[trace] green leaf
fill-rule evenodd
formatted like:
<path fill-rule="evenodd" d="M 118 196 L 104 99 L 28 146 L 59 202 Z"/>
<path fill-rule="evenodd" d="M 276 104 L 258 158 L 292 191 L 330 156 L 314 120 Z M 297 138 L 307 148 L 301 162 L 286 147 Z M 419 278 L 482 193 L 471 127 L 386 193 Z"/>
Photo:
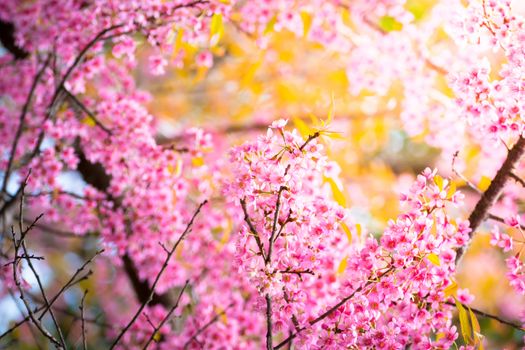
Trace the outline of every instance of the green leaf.
<path fill-rule="evenodd" d="M 383 16 L 379 21 L 378 26 L 384 31 L 388 33 L 389 32 L 396 31 L 400 31 L 403 27 L 402 23 L 398 22 L 394 17 L 390 16 Z"/>

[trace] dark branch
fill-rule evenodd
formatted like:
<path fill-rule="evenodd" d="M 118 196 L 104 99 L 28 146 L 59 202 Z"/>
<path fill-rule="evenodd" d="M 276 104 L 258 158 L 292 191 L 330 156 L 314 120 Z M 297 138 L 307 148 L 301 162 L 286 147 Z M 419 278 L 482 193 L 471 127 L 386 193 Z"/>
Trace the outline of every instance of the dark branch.
<path fill-rule="evenodd" d="M 525 329 L 519 325 L 503 319 L 498 316 L 490 314 L 475 308 L 462 304 L 464 308 L 469 308 L 473 311 L 472 312 L 479 316 L 486 318 L 492 319 L 516 329 L 522 331 L 524 331 Z M 452 302 L 448 302 L 445 304 L 456 307 L 456 304 Z"/>
<path fill-rule="evenodd" d="M 244 215 L 244 219 L 248 226 L 254 238 L 259 249 L 259 252 L 265 261 L 266 261 L 266 257 L 265 252 L 260 236 L 252 222 L 249 216 L 247 208 L 245 199 L 244 198 L 240 200 L 241 206 L 243 210 Z"/>
<path fill-rule="evenodd" d="M 0 41 L 3 47 L 13 55 L 15 59 L 20 60 L 27 58 L 30 54 L 16 44 L 15 35 L 15 29 L 13 24 L 11 23 L 0 20 Z"/>
<path fill-rule="evenodd" d="M 503 163 L 486 191 L 482 195 L 468 219 L 469 220 L 471 232 L 468 234 L 471 240 L 477 229 L 485 219 L 489 213 L 490 208 L 494 205 L 502 191 L 514 168 L 521 158 L 525 150 L 525 138 L 520 137 L 513 147 L 508 153 L 507 157 Z M 456 264 L 460 261 L 468 246 L 468 244 L 457 250 Z"/>

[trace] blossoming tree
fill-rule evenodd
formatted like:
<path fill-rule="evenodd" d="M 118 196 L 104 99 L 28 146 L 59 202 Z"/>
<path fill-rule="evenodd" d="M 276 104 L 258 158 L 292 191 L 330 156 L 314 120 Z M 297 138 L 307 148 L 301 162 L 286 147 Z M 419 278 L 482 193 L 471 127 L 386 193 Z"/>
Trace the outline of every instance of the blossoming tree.
<path fill-rule="evenodd" d="M 207 0 L 5 1 L 0 6 L 0 38 L 4 51 L 0 58 L 0 125 L 1 213 L 0 298 L 12 299 L 21 312 L 0 334 L 0 342 L 17 349 L 47 343 L 58 349 L 95 347 L 113 349 L 469 349 L 522 344 L 525 303 L 525 267 L 520 254 L 525 240 L 520 211 L 525 190 L 521 158 L 525 150 L 524 101 L 525 21 L 518 4 L 507 0 L 351 0 L 249 1 Z M 466 275 L 475 273 L 469 253 L 488 232 L 491 240 L 481 251 L 491 251 L 506 264 L 497 283 L 514 288 L 512 310 L 503 315 L 482 308 L 484 299 L 474 306 Z M 157 114 L 163 99 L 147 81 L 168 82 L 175 80 L 206 92 L 187 109 L 189 116 L 167 119 Z M 383 179 L 384 167 L 351 172 L 380 150 L 386 158 L 396 138 L 415 146 L 414 152 L 398 150 L 407 160 L 383 160 L 390 178 L 379 186 L 385 197 L 399 188 L 400 208 L 373 208 L 374 178 Z M 220 91 L 220 104 L 206 94 L 213 80 Z M 499 326 L 511 331 L 504 340 L 491 336 Z M 216 118 L 226 109 L 224 120 L 205 122 L 204 113 Z M 313 80 L 330 77 L 318 92 Z M 360 209 L 378 217 L 375 221 L 358 214 Z M 415 151 L 423 150 L 423 159 L 412 160 Z M 63 243 L 61 235 L 77 243 Z M 183 93 L 184 102 L 194 98 Z"/>

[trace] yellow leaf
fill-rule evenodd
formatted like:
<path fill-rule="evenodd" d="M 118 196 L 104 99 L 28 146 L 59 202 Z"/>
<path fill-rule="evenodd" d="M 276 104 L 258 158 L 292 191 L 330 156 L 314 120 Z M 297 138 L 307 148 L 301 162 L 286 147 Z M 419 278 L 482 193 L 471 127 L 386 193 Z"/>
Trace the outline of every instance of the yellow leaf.
<path fill-rule="evenodd" d="M 347 8 L 343 7 L 341 11 L 342 20 L 343 24 L 350 27 L 353 24 L 350 12 L 349 11 Z"/>
<path fill-rule="evenodd" d="M 436 185 L 437 185 L 441 192 L 442 189 L 443 191 L 443 183 L 444 181 L 442 177 L 438 175 L 437 174 L 434 178 L 434 181 Z"/>
<path fill-rule="evenodd" d="M 216 45 L 219 41 L 223 35 L 224 31 L 224 26 L 223 21 L 222 14 L 218 13 L 215 13 L 212 17 L 211 23 L 210 26 L 210 39 L 212 46 Z"/>
<path fill-rule="evenodd" d="M 343 133 L 331 131 L 322 131 L 321 134 L 330 138 L 337 140 L 344 140 L 346 139 L 344 135 L 341 134 Z"/>
<path fill-rule="evenodd" d="M 455 194 L 456 190 L 456 185 L 454 181 L 451 181 L 451 182 L 448 188 L 447 193 L 447 199 L 450 199 Z"/>
<path fill-rule="evenodd" d="M 346 207 L 346 199 L 343 193 L 339 188 L 336 183 L 332 178 L 325 178 L 325 179 L 330 185 L 333 195 L 334 199 L 337 203 L 343 207 Z"/>
<path fill-rule="evenodd" d="M 182 172 L 182 158 L 179 157 L 177 160 L 176 167 L 174 173 L 175 176 L 180 176 Z"/>
<path fill-rule="evenodd" d="M 347 225 L 343 222 L 340 223 L 343 230 L 345 232 L 350 243 L 352 243 L 352 234 L 350 230 Z"/>
<path fill-rule="evenodd" d="M 299 118 L 294 117 L 292 120 L 295 126 L 299 132 L 303 137 L 306 137 L 313 133 L 312 132 L 312 131 L 304 121 Z"/>
<path fill-rule="evenodd" d="M 303 35 L 306 37 L 311 27 L 312 22 L 312 18 L 311 14 L 305 11 L 302 11 L 300 15 L 302 19 L 303 25 Z"/>
<path fill-rule="evenodd" d="M 263 32 L 264 36 L 265 35 L 272 31 L 276 22 L 277 22 L 277 17 L 275 14 L 270 21 L 267 24 Z"/>
<path fill-rule="evenodd" d="M 482 338 L 480 326 L 476 316 L 470 308 L 468 308 L 474 336 L 474 341 L 476 345 L 481 345 L 482 343 Z"/>
<path fill-rule="evenodd" d="M 184 31 L 183 29 L 179 29 L 176 36 L 175 42 L 173 46 L 172 59 L 176 57 L 179 53 L 180 50 L 183 49 L 183 41 Z"/>
<path fill-rule="evenodd" d="M 343 274 L 347 266 L 347 261 L 348 257 L 346 256 L 345 256 L 340 263 L 337 269 L 337 275 L 339 275 Z"/>
<path fill-rule="evenodd" d="M 220 313 L 219 319 L 220 319 L 222 323 L 227 324 L 228 318 L 227 318 L 225 310 L 219 306 L 216 306 L 215 308 L 215 312 L 218 316 Z"/>
<path fill-rule="evenodd" d="M 468 344 L 472 344 L 472 331 L 469 319 L 467 312 L 461 303 L 456 299 L 455 298 L 456 307 L 458 311 L 461 331 L 464 341 Z"/>
<path fill-rule="evenodd" d="M 458 286 L 456 282 L 454 281 L 451 282 L 453 283 L 444 289 L 444 293 L 446 297 L 453 296 L 455 297 L 457 292 Z"/>
<path fill-rule="evenodd" d="M 483 192 L 485 192 L 487 190 L 491 183 L 491 179 L 488 177 L 483 175 L 480 180 L 479 185 L 478 183 L 478 188 Z"/>
<path fill-rule="evenodd" d="M 82 119 L 81 123 L 87 125 L 91 127 L 94 127 L 96 124 L 93 119 L 88 116 L 86 116 L 86 117 Z"/>
<path fill-rule="evenodd" d="M 394 17 L 388 15 L 383 17 L 379 20 L 378 26 L 385 32 L 399 31 L 403 28 L 403 24 L 397 21 Z"/>
<path fill-rule="evenodd" d="M 159 342 L 161 340 L 162 336 L 160 332 L 155 332 L 154 337 L 153 335 L 153 339 L 155 342 Z"/>
<path fill-rule="evenodd" d="M 357 224 L 355 225 L 358 237 L 360 238 L 362 233 L 362 229 L 361 224 Z"/>
<path fill-rule="evenodd" d="M 201 157 L 193 157 L 191 161 L 193 166 L 198 167 L 203 166 L 204 164 L 204 159 Z"/>
<path fill-rule="evenodd" d="M 432 253 L 427 255 L 427 259 L 433 264 L 437 266 L 440 266 L 440 260 L 438 256 L 436 254 Z"/>

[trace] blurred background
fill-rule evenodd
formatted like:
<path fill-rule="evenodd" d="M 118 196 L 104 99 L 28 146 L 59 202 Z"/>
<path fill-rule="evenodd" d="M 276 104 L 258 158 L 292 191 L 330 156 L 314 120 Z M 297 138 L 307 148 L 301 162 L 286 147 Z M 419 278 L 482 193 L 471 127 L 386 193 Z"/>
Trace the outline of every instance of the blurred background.
<path fill-rule="evenodd" d="M 450 149 L 446 154 L 429 139 L 435 132 L 436 123 L 424 123 L 418 130 L 407 130 L 407 120 L 401 117 L 406 90 L 394 80 L 381 95 L 367 89 L 355 91 L 349 66 L 346 52 L 335 52 L 284 29 L 269 25 L 264 40 L 256 40 L 234 22 L 225 25 L 225 31 L 220 44 L 211 48 L 214 63 L 210 68 L 195 65 L 195 59 L 200 53 L 196 47 L 185 46 L 184 67 L 167 66 L 164 76 L 150 75 L 148 58 L 151 48 L 141 38 L 137 38 L 139 55 L 134 77 L 138 86 L 152 94 L 148 110 L 158 118 L 159 142 L 170 143 L 189 127 L 199 126 L 215 135 L 223 135 L 227 145 L 238 144 L 250 137 L 266 132 L 267 125 L 277 119 L 288 119 L 288 128 L 297 128 L 304 136 L 317 127 L 320 119 L 325 119 L 332 104 L 335 116 L 328 130 L 336 132 L 333 137 L 323 137 L 329 157 L 338 163 L 341 169 L 342 191 L 353 218 L 371 233 L 379 236 L 389 220 L 394 219 L 402 210 L 399 204 L 399 194 L 410 186 L 416 175 L 426 167 L 437 167 L 442 175 L 454 178 L 458 188 L 465 193 L 467 205 L 456 214 L 466 218 L 478 197 L 454 172 Z M 489 244 L 492 223 L 488 222 L 482 226 L 460 268 L 457 281 L 459 288 L 465 288 L 475 297 L 471 306 L 516 322 L 525 304 L 523 298 L 514 293 L 505 276 L 506 271 L 503 253 Z M 53 226 L 34 235 L 38 241 L 39 254 L 46 256 L 46 261 L 36 263 L 46 286 L 52 289 L 55 282 L 65 280 L 70 272 L 81 264 L 97 246 L 97 236 L 79 237 Z M 478 144 L 462 134 L 464 138 L 458 148 L 461 174 L 483 190 L 495 169 L 484 168 L 485 155 Z M 483 334 L 492 341 L 486 345 L 488 349 L 519 349 L 522 345 L 523 333 L 489 319 L 479 318 Z M 82 288 L 97 289 L 97 295 L 126 295 L 127 282 L 116 277 L 115 268 L 101 260 L 96 266 L 95 277 L 81 284 Z M 79 287 L 65 293 L 65 300 L 57 308 L 68 330 L 78 332 L 75 321 L 67 315 L 78 312 L 78 301 L 82 294 Z M 0 302 L 0 334 L 19 318 L 21 306 L 14 296 L 7 295 Z M 409 0 L 406 5 L 418 22 L 424 23 L 435 2 L 431 0 Z M 453 97 L 446 72 L 434 72 L 434 89 L 444 96 Z M 92 323 L 104 325 L 103 302 L 90 292 L 88 302 L 93 306 Z M 60 179 L 73 193 L 84 186 L 72 172 Z M 90 344 L 104 346 L 103 327 L 90 330 Z M 431 38 L 434 46 L 445 45 L 451 38 L 442 30 Z M 13 336 L 22 338 L 31 336 L 27 327 L 21 327 Z M 396 30 L 396 23 L 380 22 L 386 32 Z M 516 186 L 508 190 L 523 198 L 523 189 Z M 16 345 L 18 349 L 32 349 L 21 342 Z M 92 285 L 94 280 L 106 281 L 102 284 Z M 515 6 L 525 7 L 519 0 Z"/>

